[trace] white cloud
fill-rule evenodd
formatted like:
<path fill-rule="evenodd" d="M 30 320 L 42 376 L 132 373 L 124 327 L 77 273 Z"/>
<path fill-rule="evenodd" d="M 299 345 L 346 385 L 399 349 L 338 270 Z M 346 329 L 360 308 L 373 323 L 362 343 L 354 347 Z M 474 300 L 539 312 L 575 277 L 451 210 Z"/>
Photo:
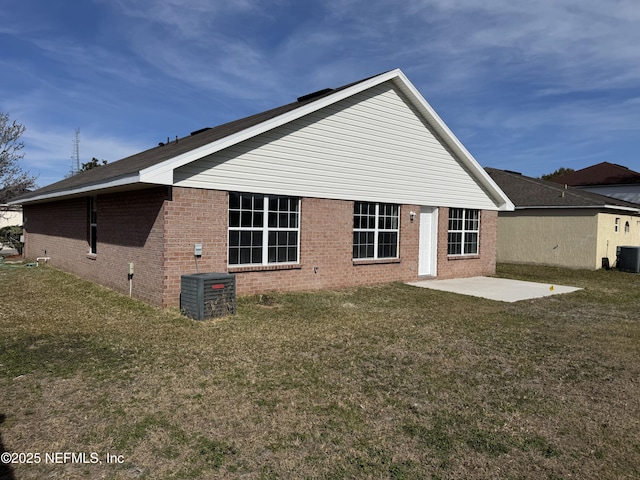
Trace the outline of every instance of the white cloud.
<path fill-rule="evenodd" d="M 83 43 L 77 40 L 58 38 L 33 38 L 32 43 L 38 47 L 47 58 L 56 62 L 70 74 L 70 78 L 77 82 L 91 78 L 95 81 L 113 81 L 114 78 L 135 85 L 149 84 L 150 80 L 137 64 L 130 59 L 112 49 L 108 49 L 98 45 Z"/>
<path fill-rule="evenodd" d="M 262 2 L 245 1 L 165 0 L 149 0 L 139 1 L 121 0 L 100 2 L 117 12 L 113 28 L 127 44 L 127 50 L 132 51 L 143 64 L 162 74 L 199 89 L 243 99 L 257 99 L 266 97 L 268 91 L 278 87 L 279 78 L 267 56 L 268 50 L 259 43 L 244 37 L 242 29 L 232 29 L 233 35 L 223 33 L 238 15 L 256 15 L 269 17 Z"/>
<path fill-rule="evenodd" d="M 201 89 L 235 97 L 249 99 L 264 98 L 267 91 L 277 85 L 277 81 L 270 65 L 262 56 L 260 52 L 242 41 L 216 41 L 212 39 L 204 46 L 191 46 L 176 42 L 169 42 L 155 34 L 139 30 L 131 40 L 138 56 L 164 75 Z"/>
<path fill-rule="evenodd" d="M 495 75 L 516 75 L 522 70 L 553 87 L 567 91 L 596 89 L 627 85 L 640 79 L 640 66 L 638 62 L 636 46 L 640 43 L 640 31 L 637 27 L 637 21 L 640 16 L 640 3 L 628 1 L 606 2 L 590 0 L 574 0 L 513 2 L 508 0 L 464 1 L 427 0 L 419 3 L 424 6 L 423 15 L 433 14 L 433 7 L 450 21 L 451 31 L 449 38 L 456 36 L 456 41 L 437 41 L 439 47 L 450 48 L 452 53 L 471 57 L 486 52 L 486 67 L 498 64 L 503 71 L 493 71 Z"/>
<path fill-rule="evenodd" d="M 212 27 L 217 23 L 223 23 L 228 15 L 243 13 L 259 13 L 264 7 L 264 3 L 252 0 L 106 0 L 95 0 L 118 10 L 121 14 L 134 19 L 138 23 L 154 24 L 166 26 L 170 35 L 178 38 L 202 40 L 202 36 L 206 36 L 215 31 Z"/>
<path fill-rule="evenodd" d="M 346 48 L 366 41 L 376 48 L 375 55 L 379 60 L 381 55 L 407 64 L 406 69 L 429 73 L 434 86 L 444 89 L 460 88 L 465 90 L 484 87 L 498 79 L 509 79 L 520 82 L 535 81 L 542 94 L 552 91 L 587 91 L 608 88 L 621 88 L 636 85 L 640 78 L 640 65 L 637 54 L 637 46 L 640 42 L 640 31 L 637 27 L 640 16 L 640 4 L 635 0 L 604 2 L 600 0 L 532 0 L 525 2 L 509 0 L 410 0 L 402 3 L 370 0 L 328 0 L 327 10 L 331 14 L 326 22 L 320 22 L 311 33 L 331 32 L 340 36 L 335 40 Z"/>

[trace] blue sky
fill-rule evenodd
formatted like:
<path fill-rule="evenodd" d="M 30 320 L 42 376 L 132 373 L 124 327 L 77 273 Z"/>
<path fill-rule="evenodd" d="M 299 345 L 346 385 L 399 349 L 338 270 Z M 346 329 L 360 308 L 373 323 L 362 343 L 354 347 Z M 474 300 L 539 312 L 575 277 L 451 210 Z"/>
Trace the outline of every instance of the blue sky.
<path fill-rule="evenodd" d="M 73 2 L 54 0 L 8 0 L 0 11 L 0 110 L 26 127 L 23 169 L 39 176 L 40 187 L 63 178 L 71 168 L 74 130 L 80 128 L 80 160 L 86 162 L 93 157 L 113 161 L 152 147 L 159 142 L 294 101 L 298 96 L 328 87 L 335 87 L 400 67 L 481 165 L 513 170 L 535 177 L 563 166 L 578 169 L 607 160 L 640 171 L 640 52 L 640 3 L 636 0 L 347 0 L 88 0 Z"/>

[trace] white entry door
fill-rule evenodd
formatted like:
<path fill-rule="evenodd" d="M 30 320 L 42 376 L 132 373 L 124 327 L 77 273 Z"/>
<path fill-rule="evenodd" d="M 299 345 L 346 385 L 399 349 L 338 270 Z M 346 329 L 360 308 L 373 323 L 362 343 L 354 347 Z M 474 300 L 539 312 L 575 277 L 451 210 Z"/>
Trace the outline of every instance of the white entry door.
<path fill-rule="evenodd" d="M 418 273 L 420 276 L 425 275 L 436 276 L 437 246 L 437 236 L 438 212 L 437 208 L 423 206 L 420 210 L 419 256 L 419 260 Z"/>

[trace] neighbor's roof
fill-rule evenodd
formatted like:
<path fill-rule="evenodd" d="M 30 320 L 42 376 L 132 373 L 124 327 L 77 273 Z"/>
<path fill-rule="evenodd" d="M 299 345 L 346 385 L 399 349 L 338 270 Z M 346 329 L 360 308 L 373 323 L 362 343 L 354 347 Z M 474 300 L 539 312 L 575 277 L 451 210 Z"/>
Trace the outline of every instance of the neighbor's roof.
<path fill-rule="evenodd" d="M 553 178 L 553 182 L 574 186 L 614 185 L 627 184 L 640 184 L 640 173 L 633 171 L 626 167 L 608 162 L 603 162 L 598 164 Z"/>
<path fill-rule="evenodd" d="M 71 196 L 93 194 L 108 190 L 139 188 L 156 185 L 173 185 L 173 170 L 307 115 L 385 82 L 391 82 L 400 89 L 410 103 L 474 177 L 488 191 L 499 209 L 513 210 L 511 202 L 444 123 L 428 103 L 400 70 L 396 69 L 337 88 L 324 90 L 298 98 L 295 102 L 212 128 L 199 130 L 186 137 L 180 138 L 131 156 L 73 176 L 16 198 L 11 203 L 29 203 L 55 200 Z"/>
<path fill-rule="evenodd" d="M 630 210 L 636 213 L 640 213 L 640 205 L 578 189 L 543 180 L 525 176 L 519 173 L 491 168 L 485 168 L 488 173 L 511 200 L 514 204 L 516 209 L 535 208 L 604 208 L 622 210 Z"/>

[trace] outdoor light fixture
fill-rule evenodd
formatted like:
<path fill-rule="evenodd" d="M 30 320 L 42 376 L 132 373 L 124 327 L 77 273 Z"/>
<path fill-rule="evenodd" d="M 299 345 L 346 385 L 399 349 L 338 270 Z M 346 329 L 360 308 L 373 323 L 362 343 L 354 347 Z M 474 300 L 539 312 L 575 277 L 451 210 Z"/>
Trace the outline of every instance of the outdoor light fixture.
<path fill-rule="evenodd" d="M 410 211 L 410 221 L 412 222 L 414 221 L 416 216 L 416 212 L 414 211 Z"/>

